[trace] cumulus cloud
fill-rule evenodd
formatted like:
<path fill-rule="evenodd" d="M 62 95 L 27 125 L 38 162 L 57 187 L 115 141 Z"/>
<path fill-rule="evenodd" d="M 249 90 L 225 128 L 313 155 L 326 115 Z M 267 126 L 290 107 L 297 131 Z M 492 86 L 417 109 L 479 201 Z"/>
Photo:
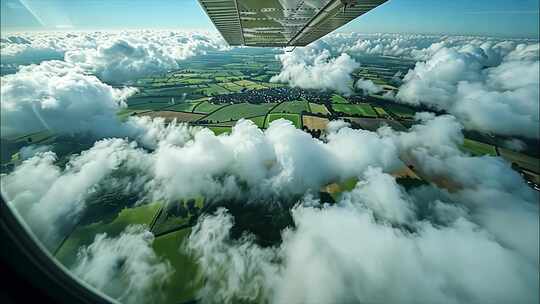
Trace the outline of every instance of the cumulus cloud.
<path fill-rule="evenodd" d="M 56 248 L 66 231 L 76 223 L 86 207 L 85 200 L 91 192 L 95 190 L 111 173 L 121 168 L 128 169 L 135 169 L 144 165 L 145 154 L 132 143 L 119 139 L 110 139 L 96 142 L 92 148 L 71 159 L 64 169 L 55 164 L 56 156 L 53 152 L 38 153 L 33 157 L 25 161 L 10 174 L 2 177 L 2 194 L 10 204 L 12 204 L 39 239 L 49 248 Z"/>
<path fill-rule="evenodd" d="M 154 73 L 175 69 L 179 67 L 179 62 L 193 56 L 205 54 L 209 51 L 223 51 L 229 49 L 224 40 L 217 34 L 201 32 L 169 31 L 156 31 L 147 30 L 141 31 L 105 32 L 59 32 L 37 33 L 20 33 L 16 36 L 9 37 L 1 41 L 2 64 L 13 63 L 19 64 L 38 63 L 45 60 L 62 59 L 98 76 L 103 80 L 117 83 Z"/>
<path fill-rule="evenodd" d="M 356 61 L 346 54 L 342 54 L 336 58 L 332 58 L 331 53 L 325 49 L 322 51 L 315 47 L 305 47 L 307 48 L 297 49 L 291 52 L 282 54 L 277 56 L 282 64 L 282 68 L 281 72 L 270 79 L 271 82 L 282 82 L 287 83 L 291 86 L 304 88 L 328 90 L 332 89 L 344 93 L 350 93 L 352 80 L 350 75 L 354 70 L 360 66 Z"/>
<path fill-rule="evenodd" d="M 153 250 L 152 245 L 154 238 L 153 234 L 140 225 L 133 225 L 127 227 L 119 236 L 111 238 L 104 233 L 96 235 L 94 241 L 89 245 L 80 248 L 75 263 L 72 267 L 72 272 L 93 286 L 124 303 L 146 303 L 161 300 L 162 296 L 160 290 L 174 271 L 168 261 L 160 259 Z"/>
<path fill-rule="evenodd" d="M 115 139 L 100 141 L 91 149 L 73 158 L 64 170 L 54 165 L 54 155 L 49 152 L 39 154 L 25 161 L 12 173 L 2 178 L 2 191 L 44 241 L 58 228 L 63 219 L 77 218 L 85 207 L 85 195 L 114 171 L 127 167 L 145 177 L 143 186 L 136 189 L 170 201 L 199 194 L 206 196 L 210 202 L 229 197 L 266 204 L 272 201 L 259 198 L 302 199 L 291 211 L 294 225 L 282 231 L 282 244 L 271 247 L 258 246 L 253 236 L 232 237 L 230 231 L 235 219 L 224 210 L 201 218 L 185 246 L 196 258 L 206 283 L 199 294 L 203 302 L 218 303 L 259 300 L 275 303 L 361 302 L 450 303 L 505 303 L 511 301 L 534 303 L 538 301 L 538 196 L 505 161 L 497 157 L 473 157 L 463 154 L 458 147 L 463 143 L 462 126 L 452 115 L 417 114 L 420 123 L 406 132 L 396 132 L 386 126 L 375 132 L 353 129 L 342 123 L 333 123 L 323 141 L 315 139 L 283 120 L 274 121 L 266 131 L 259 130 L 251 121 L 240 121 L 229 135 L 216 136 L 208 130 L 175 125 L 167 127 L 154 121 L 156 147 L 148 152 L 125 140 Z M 145 290 L 146 286 L 130 285 L 130 277 L 139 278 L 139 268 L 133 270 L 124 253 L 142 251 L 143 261 L 149 256 L 147 232 L 128 231 L 116 239 L 98 235 L 93 245 L 82 250 L 76 272 L 100 288 L 115 286 Z M 352 191 L 344 193 L 335 205 L 322 204 L 313 196 L 323 185 L 356 176 L 360 180 Z M 408 191 L 389 174 L 401 163 L 401 159 L 414 166 L 416 172 L 431 183 Z M 155 259 L 147 258 L 154 262 L 142 264 L 141 276 L 153 278 Z M 123 239 L 136 239 L 137 249 L 124 244 Z M 127 294 L 109 291 L 114 296 L 131 302 Z M 99 287 L 102 278 L 118 283 Z"/>
<path fill-rule="evenodd" d="M 135 91 L 131 89 L 116 89 L 102 82 L 94 76 L 84 74 L 79 68 L 63 61 L 47 61 L 37 65 L 24 66 L 18 73 L 2 77 L 1 108 L 1 117 L 2 137 L 7 137 L 19 134 L 26 134 L 46 129 L 57 133 L 70 134 L 82 132 L 90 132 L 100 136 L 111 135 L 112 130 L 119 129 L 119 124 L 116 114 L 117 110 L 124 105 L 124 99 Z"/>
<path fill-rule="evenodd" d="M 460 50 L 449 48 L 443 48 L 434 54 L 432 58 L 425 62 L 419 62 L 414 69 L 409 71 L 397 95 L 399 101 L 415 105 L 424 104 L 439 110 L 445 110 L 459 118 L 467 128 L 506 135 L 520 135 L 538 139 L 539 112 L 538 101 L 540 97 L 539 90 L 540 83 L 538 74 L 539 66 L 538 43 L 529 45 L 518 45 L 516 49 L 504 56 L 499 64 L 490 66 L 488 53 L 481 48 L 468 48 Z M 536 57 L 530 54 L 535 53 Z"/>
<path fill-rule="evenodd" d="M 396 149 L 393 142 L 378 135 L 367 131 L 344 128 L 327 136 L 327 141 L 323 142 L 296 128 L 286 120 L 274 121 L 264 133 L 249 120 L 242 120 L 233 128 L 230 136 L 216 136 L 206 129 L 195 134 L 193 139 L 180 146 L 168 144 L 161 145 L 155 150 L 156 162 L 155 176 L 157 182 L 162 184 L 166 191 L 161 191 L 162 195 L 168 195 L 169 199 L 175 197 L 188 197 L 202 193 L 211 196 L 224 196 L 228 191 L 238 192 L 237 183 L 247 184 L 253 195 L 268 195 L 282 197 L 302 194 L 309 190 L 316 191 L 322 186 L 336 180 L 343 180 L 360 174 L 370 165 L 375 165 L 390 171 L 399 166 Z"/>
<path fill-rule="evenodd" d="M 504 303 L 511 301 L 535 304 L 538 300 L 538 197 L 504 161 L 495 157 L 471 157 L 461 153 L 457 145 L 463 140 L 459 123 L 451 116 L 434 117 L 426 114 L 417 117 L 424 122 L 408 132 L 395 132 L 385 127 L 378 132 L 394 140 L 402 155 L 414 163 L 421 175 L 435 179 L 443 177 L 450 179 L 407 191 L 396 183 L 393 177 L 374 168 L 367 169 L 355 188 L 334 205 L 322 205 L 308 197 L 292 211 L 295 228 L 283 231 L 283 243 L 276 247 L 258 247 L 249 236 L 233 240 L 227 231 L 219 228 L 230 229 L 234 219 L 223 210 L 200 220 L 189 239 L 188 248 L 196 252 L 203 275 L 211 276 L 217 268 L 224 285 L 212 284 L 202 289 L 200 296 L 208 303 L 228 303 L 255 298 L 274 303 L 394 302 L 407 303 Z M 439 140 L 425 142 L 425 137 Z M 234 288 L 243 283 L 244 289 Z"/>
<path fill-rule="evenodd" d="M 227 49 L 223 41 L 212 35 L 190 34 L 179 35 L 172 32 L 167 35 L 149 32 L 144 32 L 142 38 L 134 35 L 108 40 L 91 49 L 68 51 L 65 55 L 66 61 L 76 64 L 98 75 L 106 81 L 115 82 L 120 82 L 157 73 L 179 68 L 179 62 L 193 56 L 203 54 L 211 50 L 223 50 Z"/>
<path fill-rule="evenodd" d="M 377 85 L 372 81 L 368 79 L 358 79 L 355 85 L 355 87 L 362 90 L 364 94 L 375 94 L 380 92 L 383 90 L 381 86 Z"/>

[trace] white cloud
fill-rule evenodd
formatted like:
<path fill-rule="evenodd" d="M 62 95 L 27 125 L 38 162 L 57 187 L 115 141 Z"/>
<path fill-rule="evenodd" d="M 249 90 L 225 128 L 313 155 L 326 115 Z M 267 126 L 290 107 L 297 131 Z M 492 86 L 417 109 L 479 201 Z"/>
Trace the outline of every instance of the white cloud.
<path fill-rule="evenodd" d="M 538 44 L 525 45 L 521 44 L 501 58 L 499 62 L 494 62 L 490 53 L 497 53 L 496 45 L 486 49 L 469 46 L 458 49 L 444 47 L 439 50 L 427 61 L 417 63 L 415 68 L 409 71 L 397 95 L 397 100 L 414 105 L 424 104 L 439 110 L 444 110 L 454 115 L 463 122 L 466 128 L 505 135 L 519 135 L 538 139 L 538 126 L 540 121 L 538 103 L 540 97 L 539 90 L 539 65 Z"/>
<path fill-rule="evenodd" d="M 98 186 L 107 176 L 120 167 L 125 168 L 140 168 L 146 163 L 143 151 L 136 148 L 134 144 L 121 139 L 109 139 L 96 142 L 93 147 L 72 158 L 63 170 L 55 164 L 56 156 L 53 152 L 40 153 L 25 161 L 10 174 L 2 177 L 2 194 L 10 204 L 12 204 L 37 236 L 48 248 L 55 248 L 67 230 L 75 224 L 86 207 L 85 200 L 88 194 Z"/>
<path fill-rule="evenodd" d="M 225 284 L 212 284 L 203 289 L 201 296 L 208 302 L 230 303 L 252 297 L 275 303 L 365 302 L 404 303 L 504 303 L 511 301 L 535 304 L 538 300 L 538 197 L 502 159 L 494 157 L 472 157 L 462 154 L 458 147 L 462 139 L 460 124 L 451 116 L 436 117 L 421 113 L 422 124 L 405 133 L 394 132 L 387 128 L 381 129 L 380 133 L 396 142 L 402 156 L 411 160 L 420 174 L 434 181 L 443 176 L 450 181 L 423 186 L 407 193 L 390 176 L 375 169 L 368 169 L 354 190 L 344 196 L 336 205 L 328 206 L 309 201 L 293 210 L 294 228 L 283 231 L 283 243 L 278 247 L 259 248 L 249 237 L 233 240 L 227 232 L 233 220 L 226 212 L 220 211 L 215 216 L 203 218 L 191 236 L 188 245 L 197 255 L 204 275 L 211 276 L 217 268 Z M 243 284 L 244 289 L 233 288 L 231 282 Z"/>
<path fill-rule="evenodd" d="M 18 73 L 2 77 L 1 108 L 1 118 L 2 136 L 7 137 L 19 134 L 26 134 L 47 129 L 57 133 L 70 134 L 82 132 L 90 132 L 99 136 L 111 135 L 115 129 L 120 128 L 116 113 L 119 108 L 124 105 L 123 101 L 128 95 L 133 93 L 134 89 L 116 89 L 103 83 L 94 76 L 86 75 L 78 68 L 70 64 L 60 61 L 48 61 L 40 64 L 23 67 Z"/>
<path fill-rule="evenodd" d="M 142 226 L 133 225 L 128 227 L 118 236 L 113 238 L 109 237 L 105 233 L 96 235 L 94 241 L 90 245 L 80 248 L 77 256 L 77 260 L 72 268 L 73 273 L 85 281 L 102 291 L 124 303 L 146 303 L 162 299 L 160 289 L 168 280 L 174 271 L 169 262 L 158 257 L 151 246 L 154 240 L 153 234 Z"/>
<path fill-rule="evenodd" d="M 383 90 L 381 86 L 377 85 L 372 81 L 368 79 L 358 79 L 355 85 L 355 87 L 362 90 L 366 95 L 369 94 L 375 94 L 380 92 Z"/>
<path fill-rule="evenodd" d="M 352 81 L 350 74 L 360 66 L 356 61 L 346 54 L 342 54 L 334 59 L 328 50 L 319 50 L 315 47 L 308 47 L 296 50 L 276 56 L 281 60 L 282 68 L 280 74 L 273 76 L 270 81 L 273 82 L 282 82 L 287 83 L 291 86 L 311 89 L 334 90 L 344 93 L 351 93 L 350 85 Z"/>
<path fill-rule="evenodd" d="M 69 62 L 97 75 L 103 80 L 116 83 L 156 73 L 178 68 L 179 62 L 193 56 L 205 54 L 209 51 L 223 51 L 229 49 L 224 40 L 217 34 L 202 32 L 169 31 L 163 30 L 159 31 L 146 30 L 140 31 L 104 32 L 59 32 L 37 33 L 20 33 L 16 36 L 1 41 L 2 63 L 9 63 L 26 64 L 30 62 L 40 62 L 45 60 L 65 58 L 65 61 Z"/>

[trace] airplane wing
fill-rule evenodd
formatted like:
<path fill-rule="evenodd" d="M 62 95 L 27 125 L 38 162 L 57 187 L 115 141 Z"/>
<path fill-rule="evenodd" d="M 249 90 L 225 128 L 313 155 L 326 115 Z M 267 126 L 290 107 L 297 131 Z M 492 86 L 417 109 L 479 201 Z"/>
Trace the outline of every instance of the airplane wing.
<path fill-rule="evenodd" d="M 387 1 L 388 0 L 199 0 L 201 5 L 225 40 L 231 45 L 239 45 L 267 47 L 304 46 L 318 39 Z"/>

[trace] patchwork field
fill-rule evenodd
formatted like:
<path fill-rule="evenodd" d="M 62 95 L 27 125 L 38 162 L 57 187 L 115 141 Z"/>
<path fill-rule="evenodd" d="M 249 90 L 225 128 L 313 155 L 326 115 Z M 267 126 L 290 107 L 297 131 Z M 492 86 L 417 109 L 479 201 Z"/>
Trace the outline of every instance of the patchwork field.
<path fill-rule="evenodd" d="M 473 140 L 467 139 L 465 137 L 464 142 L 462 148 L 467 151 L 476 156 L 488 155 L 493 156 L 497 156 L 497 152 L 494 146 Z"/>
<path fill-rule="evenodd" d="M 333 110 L 339 112 L 349 115 L 359 115 L 367 117 L 377 117 L 377 114 L 369 104 L 336 104 L 332 105 Z"/>
<path fill-rule="evenodd" d="M 326 115 L 330 114 L 330 113 L 326 107 L 325 105 L 314 103 L 309 103 L 310 111 L 312 113 Z"/>
<path fill-rule="evenodd" d="M 156 254 L 161 258 L 169 261 L 175 270 L 169 280 L 165 285 L 162 291 L 165 296 L 164 301 L 160 301 L 160 303 L 174 304 L 179 303 L 188 303 L 195 298 L 197 290 L 201 287 L 203 282 L 199 277 L 197 264 L 194 258 L 180 249 L 184 242 L 191 232 L 191 228 L 186 228 L 157 237 L 156 237 L 153 243 L 153 248 Z"/>
<path fill-rule="evenodd" d="M 247 89 L 264 89 L 267 87 L 265 86 L 260 84 L 252 81 L 246 80 L 239 80 L 241 81 L 236 81 L 235 84 L 236 84 L 243 87 Z"/>
<path fill-rule="evenodd" d="M 386 107 L 389 111 L 400 118 L 409 119 L 413 118 L 416 112 L 407 107 L 400 105 L 392 103 L 389 103 Z"/>
<path fill-rule="evenodd" d="M 283 102 L 281 103 L 272 110 L 271 113 L 291 113 L 300 114 L 303 112 L 309 112 L 308 102 L 304 101 L 291 101 L 289 102 Z"/>
<path fill-rule="evenodd" d="M 225 105 L 217 105 L 209 102 L 209 101 L 205 101 L 195 106 L 192 111 L 195 113 L 209 113 L 214 111 L 223 107 Z"/>
<path fill-rule="evenodd" d="M 214 132 L 215 135 L 218 135 L 226 133 L 230 133 L 232 129 L 231 127 L 221 126 L 208 126 L 207 128 Z"/>
<path fill-rule="evenodd" d="M 96 235 L 101 233 L 105 233 L 110 237 L 114 237 L 118 235 L 129 225 L 139 224 L 149 226 L 156 213 L 160 207 L 160 203 L 154 203 L 132 208 L 126 208 L 120 211 L 114 219 L 110 222 L 98 222 L 82 226 L 78 225 L 63 243 L 55 255 L 58 260 L 69 268 L 76 260 L 77 252 L 80 246 L 86 246 L 92 243 Z"/>
<path fill-rule="evenodd" d="M 234 104 L 226 106 L 212 113 L 206 117 L 203 117 L 205 121 L 212 122 L 233 121 L 242 118 L 246 118 L 264 115 L 276 104 L 272 103 L 258 104 L 243 103 L 238 104 Z M 195 110 L 197 111 L 197 107 Z"/>
<path fill-rule="evenodd" d="M 248 118 L 248 119 L 252 121 L 260 128 L 264 128 L 264 124 L 266 116 L 264 114 L 263 116 L 259 116 Z"/>
<path fill-rule="evenodd" d="M 375 131 L 381 127 L 387 125 L 394 130 L 399 131 L 406 131 L 407 129 L 400 123 L 394 120 L 383 119 L 377 118 L 366 118 L 350 117 L 346 118 L 358 125 L 363 129 L 371 131 Z"/>
<path fill-rule="evenodd" d="M 194 108 L 199 102 L 186 102 L 182 103 L 178 103 L 174 105 L 169 106 L 165 108 L 164 109 L 164 110 L 171 111 L 192 112 Z"/>
<path fill-rule="evenodd" d="M 379 117 L 381 117 L 385 118 L 391 116 L 383 109 L 385 108 L 379 107 L 373 107 L 373 108 Z"/>
<path fill-rule="evenodd" d="M 315 116 L 302 115 L 304 116 L 302 116 L 303 126 L 304 126 L 311 130 L 322 130 L 326 129 L 326 127 L 329 121 L 328 119 Z"/>
<path fill-rule="evenodd" d="M 339 103 L 337 104 L 344 103 L 349 103 L 349 101 L 343 97 L 339 95 L 335 94 L 334 94 L 331 99 L 331 102 L 334 103 Z"/>
<path fill-rule="evenodd" d="M 540 173 L 540 160 L 536 158 L 531 157 L 527 155 L 503 148 L 498 148 L 500 155 L 504 158 L 510 162 L 516 163 L 518 165 L 523 168 L 536 173 Z"/>

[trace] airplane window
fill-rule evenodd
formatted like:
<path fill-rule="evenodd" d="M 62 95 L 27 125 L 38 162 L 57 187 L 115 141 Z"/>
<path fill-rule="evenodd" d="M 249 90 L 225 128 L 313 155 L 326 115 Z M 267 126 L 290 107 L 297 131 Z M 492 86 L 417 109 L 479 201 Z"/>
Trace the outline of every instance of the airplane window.
<path fill-rule="evenodd" d="M 131 1 L 1 0 L 0 72 L 1 76 L 1 163 L 2 226 L 14 240 L 3 256 L 20 261 L 12 263 L 16 269 L 33 266 L 49 274 L 43 278 L 23 270 L 28 283 L 40 285 L 47 294 L 65 286 L 65 302 L 171 303 L 316 303 L 539 303 L 540 96 L 539 2 L 355 0 L 235 0 Z"/>

